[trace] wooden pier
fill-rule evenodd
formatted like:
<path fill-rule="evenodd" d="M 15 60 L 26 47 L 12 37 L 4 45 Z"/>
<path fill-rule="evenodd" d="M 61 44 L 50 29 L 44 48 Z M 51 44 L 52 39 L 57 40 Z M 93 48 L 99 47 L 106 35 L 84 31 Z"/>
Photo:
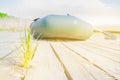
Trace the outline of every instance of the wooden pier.
<path fill-rule="evenodd" d="M 39 44 L 34 57 L 31 63 L 33 64 L 31 68 L 28 70 L 26 75 L 25 80 L 120 80 L 120 44 L 119 40 L 120 40 L 120 36 L 118 36 L 119 39 L 117 40 L 108 40 L 104 39 L 104 35 L 100 34 L 94 34 L 90 39 L 85 41 L 67 40 L 39 40 Z M 10 68 L 12 67 L 7 66 L 2 64 L 0 64 L 0 80 L 19 80 L 19 76 L 14 76 L 11 74 L 12 70 L 14 74 L 14 71 Z M 0 50 L 3 50 L 6 46 L 4 45 L 11 45 L 13 48 L 13 44 L 11 44 L 9 42 L 7 43 L 2 43 L 2 40 L 1 43 Z M 19 43 L 14 43 L 14 44 L 18 44 Z M 1 51 L 0 54 L 2 54 Z M 17 71 L 16 74 L 17 75 Z"/>

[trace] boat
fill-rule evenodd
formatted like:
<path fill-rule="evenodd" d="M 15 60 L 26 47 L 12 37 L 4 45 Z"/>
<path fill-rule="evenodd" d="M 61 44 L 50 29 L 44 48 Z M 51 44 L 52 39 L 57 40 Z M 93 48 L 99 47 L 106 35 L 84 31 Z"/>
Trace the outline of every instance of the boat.
<path fill-rule="evenodd" d="M 55 39 L 53 38 L 58 39 L 56 38 L 63 39 L 74 39 L 85 40 L 87 39 L 92 35 L 93 31 L 93 27 L 88 23 L 74 16 L 68 15 L 69 14 L 65 15 L 48 15 L 42 18 L 37 18 L 32 22 L 30 26 L 31 31 L 31 35 L 32 34 L 34 39 L 43 38 L 51 38 Z"/>

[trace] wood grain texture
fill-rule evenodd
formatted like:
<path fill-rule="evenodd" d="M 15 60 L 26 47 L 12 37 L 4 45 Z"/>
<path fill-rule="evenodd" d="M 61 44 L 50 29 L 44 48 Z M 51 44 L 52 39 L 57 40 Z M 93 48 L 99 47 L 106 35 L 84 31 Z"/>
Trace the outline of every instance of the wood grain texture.
<path fill-rule="evenodd" d="M 79 41 L 71 40 L 73 41 L 63 40 L 39 40 L 37 49 L 34 57 L 32 61 L 31 62 L 31 66 L 28 71 L 25 78 L 27 80 L 120 80 L 120 44 L 119 42 L 120 38 L 117 39 L 119 40 L 105 40 L 103 35 L 101 34 L 94 34 L 89 40 L 85 41 Z M 5 64 L 0 64 L 0 80 L 19 80 L 19 78 L 12 74 L 10 73 L 13 71 L 12 67 Z M 18 41 L 17 40 L 14 44 L 12 43 L 8 43 L 4 42 L 4 44 L 2 39 L 0 45 L 4 47 L 0 47 L 0 53 L 1 55 L 4 51 L 7 52 L 7 49 L 6 50 L 3 48 L 7 48 L 8 45 L 9 46 L 13 49 L 14 45 L 19 45 Z M 18 74 L 19 76 L 19 73 L 15 72 L 16 76 Z M 15 35 L 12 35 L 12 39 L 14 36 Z M 9 52 L 10 50 L 10 49 L 8 50 Z M 2 55 L 0 56 L 1 58 L 2 56 Z"/>

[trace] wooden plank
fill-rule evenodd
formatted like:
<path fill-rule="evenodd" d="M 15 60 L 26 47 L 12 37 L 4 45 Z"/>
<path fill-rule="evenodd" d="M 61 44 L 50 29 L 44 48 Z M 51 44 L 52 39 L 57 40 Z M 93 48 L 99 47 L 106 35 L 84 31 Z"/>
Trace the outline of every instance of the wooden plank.
<path fill-rule="evenodd" d="M 72 43 L 72 44 L 77 46 L 80 47 L 84 48 L 90 51 L 92 51 L 96 54 L 101 55 L 99 56 L 103 56 L 107 58 L 111 58 L 110 59 L 119 63 L 120 61 L 120 51 L 118 50 L 114 50 L 112 49 L 99 46 L 93 44 L 93 45 L 86 42 L 87 43 Z"/>
<path fill-rule="evenodd" d="M 18 60 L 17 50 L 16 49 L 12 50 L 5 49 L 8 50 L 6 52 L 8 53 L 2 53 L 4 54 L 0 59 L 0 76 L 1 74 L 0 79 L 3 80 L 20 80 L 20 78 L 22 75 L 17 69 L 15 65 L 19 59 Z M 9 53 L 9 51 L 10 51 L 10 52 Z"/>
<path fill-rule="evenodd" d="M 64 70 L 62 66 L 59 62 L 55 55 L 54 54 L 48 42 L 41 41 L 40 40 L 39 45 L 35 54 L 35 56 L 32 62 L 33 63 L 36 65 L 32 65 L 34 66 L 28 70 L 30 71 L 28 71 L 26 76 L 26 80 L 67 80 L 67 78 L 64 72 Z"/>
<path fill-rule="evenodd" d="M 94 64 L 99 67 L 108 74 L 112 77 L 115 78 L 120 79 L 120 64 L 111 60 L 107 58 L 96 54 L 98 52 L 96 49 L 96 52 L 93 52 L 84 48 L 80 47 L 67 43 L 65 44 L 70 50 L 74 51 L 74 52 L 79 54 L 87 59 L 88 59 L 89 62 L 93 64 Z"/>
<path fill-rule="evenodd" d="M 18 42 L 20 39 L 21 36 L 22 38 L 23 32 L 12 32 L 2 31 L 4 32 L 0 32 L 0 38 L 1 36 L 0 41 L 0 43 L 8 42 L 6 43 L 13 42 Z"/>
<path fill-rule="evenodd" d="M 80 73 L 81 73 L 83 78 L 81 78 L 80 74 L 79 76 L 76 74 L 74 75 L 77 75 L 78 79 L 79 80 L 81 79 L 84 80 L 84 79 L 87 80 L 85 76 L 86 76 L 83 72 L 83 70 L 89 74 L 87 75 L 89 75 L 95 80 L 115 80 L 115 78 L 109 75 L 98 67 L 96 65 L 92 64 L 85 59 L 81 56 L 75 53 L 67 48 L 68 49 L 65 49 L 66 47 L 59 43 L 59 44 L 58 43 L 56 44 L 53 43 L 55 47 L 53 48 L 56 48 L 56 45 L 60 45 L 58 46 L 60 47 L 61 46 L 60 50 L 59 49 L 57 53 L 59 53 L 61 51 L 62 52 L 58 55 L 62 55 L 60 54 L 63 53 L 63 55 L 70 55 L 65 58 L 65 59 L 69 57 L 70 58 L 71 58 L 69 61 L 69 63 L 73 64 L 74 65 L 75 65 L 76 68 L 73 68 L 73 70 L 77 68 L 77 67 L 82 67 L 82 69 L 80 68 L 78 70 L 79 72 L 77 73 Z M 72 59 L 77 60 L 73 63 L 75 64 L 71 63 L 74 61 L 71 62 Z M 73 73 L 76 73 L 78 72 L 74 71 Z M 73 67 L 74 66 L 69 66 L 69 67 Z M 70 56 L 71 54 L 72 58 Z M 68 63 L 67 61 L 66 65 Z M 80 66 L 78 66 L 79 63 Z M 75 80 L 77 79 L 72 79 Z M 61 58 L 63 58 L 62 56 Z"/>
<path fill-rule="evenodd" d="M 120 42 L 116 41 L 117 40 L 112 40 L 112 44 L 109 40 L 102 40 L 100 41 L 95 40 L 91 41 L 87 41 L 87 43 L 89 43 L 99 46 L 106 48 L 107 48 L 120 51 Z"/>
<path fill-rule="evenodd" d="M 78 62 L 76 57 L 74 55 L 72 51 L 71 53 L 71 51 L 67 49 L 62 45 L 58 42 L 56 43 L 57 42 L 52 42 L 51 44 L 54 49 L 56 53 L 60 58 L 64 64 L 69 73 L 72 78 L 72 80 L 95 80 L 95 78 L 94 78 L 90 75 L 88 71 L 86 71 L 84 67 Z"/>
<path fill-rule="evenodd" d="M 0 65 L 0 79 L 3 80 L 21 80 L 19 78 L 19 74 L 16 73 L 15 75 L 13 72 L 13 70 L 11 66 L 9 65 L 2 65 L 4 64 Z"/>
<path fill-rule="evenodd" d="M 6 55 L 10 52 L 16 48 L 16 46 L 20 46 L 20 42 L 19 44 L 20 40 L 20 36 L 21 38 L 23 34 L 24 33 L 20 32 L 15 33 L 17 32 L 12 32 L 2 31 L 4 32 L 0 32 L 0 38 L 1 36 L 0 41 L 0 58 L 1 58 Z"/>
<path fill-rule="evenodd" d="M 17 40 L 19 36 L 14 36 L 17 34 L 15 33 L 14 33 L 10 32 L 12 33 L 6 32 L 0 32 L 0 38 L 1 36 L 0 41 L 0 80 L 19 80 L 20 75 L 19 72 L 18 73 L 15 69 L 15 66 L 14 65 L 17 60 L 16 61 L 17 56 L 17 52 L 15 48 L 21 44 L 15 42 L 19 41 Z"/>
<path fill-rule="evenodd" d="M 59 42 L 53 41 L 52 43 L 50 40 L 51 45 L 46 41 L 41 41 L 40 40 L 39 45 L 34 58 L 32 62 L 31 61 L 32 66 L 28 71 L 26 76 L 26 80 L 120 80 L 120 62 L 119 64 L 120 58 L 120 52 L 119 54 L 120 47 L 117 43 L 111 40 L 112 41 L 103 39 L 103 35 L 99 35 L 101 36 L 95 34 L 92 38 L 87 41 L 73 41 L 65 42 L 64 45 Z M 0 35 L 2 38 L 0 40 L 0 58 L 4 56 L 10 52 L 14 49 L 17 44 L 18 47 L 19 43 L 19 35 L 17 32 L 16 34 L 12 33 L 9 34 L 5 32 L 4 34 L 0 34 Z M 20 80 L 20 76 L 22 76 L 18 70 L 17 72 L 18 68 L 17 70 L 13 64 L 17 61 L 12 58 L 10 59 L 5 61 L 1 64 L 0 65 L 0 79 L 3 80 Z M 10 55 L 10 57 L 13 57 L 17 55 L 12 54 L 14 55 Z M 18 52 L 14 52 L 15 54 Z M 9 43 L 8 41 L 9 39 Z"/>
<path fill-rule="evenodd" d="M 1 58 L 9 54 L 10 54 L 10 53 L 15 51 L 16 47 L 20 47 L 20 43 L 3 43 L 1 44 L 0 45 L 0 58 Z M 16 54 L 17 54 L 17 53 L 16 52 Z"/>
<path fill-rule="evenodd" d="M 120 50 L 120 37 L 116 35 L 119 35 L 117 34 L 114 35 L 118 37 L 117 38 L 116 40 L 108 40 L 104 39 L 104 35 L 102 34 L 94 34 L 91 38 L 86 41 L 85 42 L 94 44 L 99 46 L 103 46 L 106 47 Z"/>

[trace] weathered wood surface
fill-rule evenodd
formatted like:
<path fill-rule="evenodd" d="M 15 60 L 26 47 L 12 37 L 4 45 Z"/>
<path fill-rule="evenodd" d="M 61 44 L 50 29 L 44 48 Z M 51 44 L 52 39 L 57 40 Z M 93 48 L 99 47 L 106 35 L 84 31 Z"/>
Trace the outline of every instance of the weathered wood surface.
<path fill-rule="evenodd" d="M 31 68 L 28 71 L 26 75 L 26 80 L 120 80 L 120 38 L 119 34 L 117 40 L 105 40 L 103 35 L 101 34 L 94 34 L 89 40 L 85 41 L 77 41 L 71 40 L 73 41 L 63 40 L 53 40 L 55 41 L 47 40 L 41 40 L 40 39 L 39 44 L 34 57 L 31 64 L 33 64 Z M 0 79 L 3 80 L 19 80 L 18 77 L 12 75 L 10 72 L 12 72 L 11 67 L 7 67 L 3 65 L 0 65 Z M 1 43 L 0 45 L 1 45 L 4 47 L 5 43 Z M 0 48 L 2 50 L 4 49 L 2 48 Z M 13 44 L 10 45 L 13 46 Z M 6 77 L 6 79 L 3 78 Z M 4 70 L 4 74 L 3 72 Z"/>

